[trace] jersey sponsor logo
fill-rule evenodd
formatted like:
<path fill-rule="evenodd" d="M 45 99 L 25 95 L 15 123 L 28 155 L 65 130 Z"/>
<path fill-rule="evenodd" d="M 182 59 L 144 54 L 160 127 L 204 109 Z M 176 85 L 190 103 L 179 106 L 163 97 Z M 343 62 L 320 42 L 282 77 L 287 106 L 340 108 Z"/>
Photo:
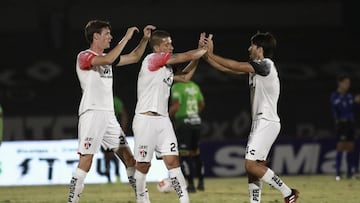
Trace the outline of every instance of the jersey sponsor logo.
<path fill-rule="evenodd" d="M 111 67 L 104 67 L 106 68 L 101 68 L 100 72 L 99 70 L 100 74 L 100 77 L 103 78 L 112 78 L 113 76 L 112 77 L 112 72 Z"/>
<path fill-rule="evenodd" d="M 200 117 L 192 117 L 188 118 L 185 118 L 184 121 L 185 124 L 197 125 L 201 124 L 201 120 Z"/>
<path fill-rule="evenodd" d="M 185 87 L 185 92 L 186 92 L 191 95 L 195 95 L 197 92 L 195 88 L 193 87 L 187 87 L 186 89 Z"/>

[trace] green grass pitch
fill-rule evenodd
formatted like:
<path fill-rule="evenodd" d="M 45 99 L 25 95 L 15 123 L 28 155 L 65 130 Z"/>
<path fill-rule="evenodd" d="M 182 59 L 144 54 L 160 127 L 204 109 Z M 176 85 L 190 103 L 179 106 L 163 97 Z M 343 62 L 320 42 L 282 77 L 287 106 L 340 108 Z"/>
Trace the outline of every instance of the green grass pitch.
<path fill-rule="evenodd" d="M 360 203 L 360 180 L 344 179 L 340 181 L 335 181 L 335 176 L 321 176 L 282 176 L 282 179 L 290 186 L 298 189 L 300 193 L 299 203 Z M 205 192 L 190 193 L 190 199 L 192 203 L 248 203 L 247 179 L 243 177 L 237 177 L 235 178 L 211 178 L 205 179 Z M 63 203 L 67 202 L 68 185 L 56 185 L 54 186 L 26 186 L 0 187 L 0 203 Z M 85 185 L 80 203 L 135 203 L 134 193 L 128 184 L 124 183 L 115 183 L 113 184 L 107 184 Z M 179 203 L 175 192 L 165 193 L 161 193 L 157 191 L 155 183 L 148 183 L 148 187 L 152 203 Z M 262 203 L 280 203 L 284 202 L 280 193 L 276 190 L 265 184 L 263 184 Z"/>

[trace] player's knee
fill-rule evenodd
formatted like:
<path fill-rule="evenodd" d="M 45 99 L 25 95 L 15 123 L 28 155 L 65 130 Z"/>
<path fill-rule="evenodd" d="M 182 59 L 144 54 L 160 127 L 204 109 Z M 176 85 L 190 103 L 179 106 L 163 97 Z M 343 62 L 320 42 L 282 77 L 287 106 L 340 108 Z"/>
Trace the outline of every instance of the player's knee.
<path fill-rule="evenodd" d="M 255 170 L 256 170 L 257 165 L 257 161 L 251 160 L 246 159 L 245 162 L 245 170 L 249 173 L 250 171 L 250 173 Z"/>
<path fill-rule="evenodd" d="M 163 159 L 166 166 L 168 170 L 175 168 L 180 167 L 179 157 L 177 156 L 172 155 L 170 156 L 163 156 Z"/>
<path fill-rule="evenodd" d="M 79 164 L 78 163 L 78 168 L 82 169 L 84 171 L 88 172 L 90 170 L 92 163 L 93 155 L 91 154 L 88 154 L 84 155 L 80 155 Z"/>
<path fill-rule="evenodd" d="M 137 162 L 136 165 L 136 169 L 141 172 L 145 174 L 147 174 L 151 165 L 151 163 L 149 162 Z"/>

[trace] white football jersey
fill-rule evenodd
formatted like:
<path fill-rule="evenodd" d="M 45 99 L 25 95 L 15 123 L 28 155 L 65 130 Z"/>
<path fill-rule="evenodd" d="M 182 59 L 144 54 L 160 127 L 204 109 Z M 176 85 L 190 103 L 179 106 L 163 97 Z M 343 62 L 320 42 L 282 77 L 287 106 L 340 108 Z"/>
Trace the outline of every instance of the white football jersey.
<path fill-rule="evenodd" d="M 263 63 L 266 65 L 261 69 L 258 67 L 254 67 L 256 73 L 250 73 L 249 75 L 250 97 L 252 109 L 252 120 L 264 119 L 277 122 L 281 120 L 280 119 L 277 112 L 277 108 L 278 100 L 280 92 L 280 84 L 277 70 L 272 60 L 268 58 L 266 58 L 260 61 L 253 61 L 256 63 Z"/>
<path fill-rule="evenodd" d="M 154 58 L 158 59 L 161 54 L 155 53 L 151 53 L 144 58 L 141 68 L 138 75 L 137 88 L 137 102 L 135 112 L 136 114 L 150 111 L 158 113 L 163 116 L 168 116 L 168 101 L 170 94 L 170 89 L 173 82 L 173 71 L 171 67 L 164 65 L 159 68 L 155 70 L 150 70 L 151 62 Z"/>
<path fill-rule="evenodd" d="M 113 84 L 112 65 L 105 65 L 93 67 L 90 67 L 91 60 L 94 56 L 98 54 L 88 49 L 79 53 L 77 57 L 76 68 L 77 75 L 79 80 L 82 91 L 82 96 L 79 108 L 79 115 L 90 109 L 95 110 L 114 111 L 113 96 L 113 92 L 112 88 Z M 88 64 L 89 69 L 82 69 L 79 67 L 83 64 Z"/>

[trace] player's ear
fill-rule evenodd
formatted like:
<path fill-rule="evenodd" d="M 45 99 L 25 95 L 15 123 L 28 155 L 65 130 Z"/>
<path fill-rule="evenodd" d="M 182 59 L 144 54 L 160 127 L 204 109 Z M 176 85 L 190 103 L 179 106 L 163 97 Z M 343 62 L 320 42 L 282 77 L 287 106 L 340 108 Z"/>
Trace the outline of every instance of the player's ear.
<path fill-rule="evenodd" d="M 100 35 L 100 33 L 96 33 L 96 31 L 93 35 L 93 40 L 98 39 L 99 39 Z"/>
<path fill-rule="evenodd" d="M 154 51 L 156 52 L 160 52 L 160 46 L 158 45 L 154 45 L 153 48 Z"/>

